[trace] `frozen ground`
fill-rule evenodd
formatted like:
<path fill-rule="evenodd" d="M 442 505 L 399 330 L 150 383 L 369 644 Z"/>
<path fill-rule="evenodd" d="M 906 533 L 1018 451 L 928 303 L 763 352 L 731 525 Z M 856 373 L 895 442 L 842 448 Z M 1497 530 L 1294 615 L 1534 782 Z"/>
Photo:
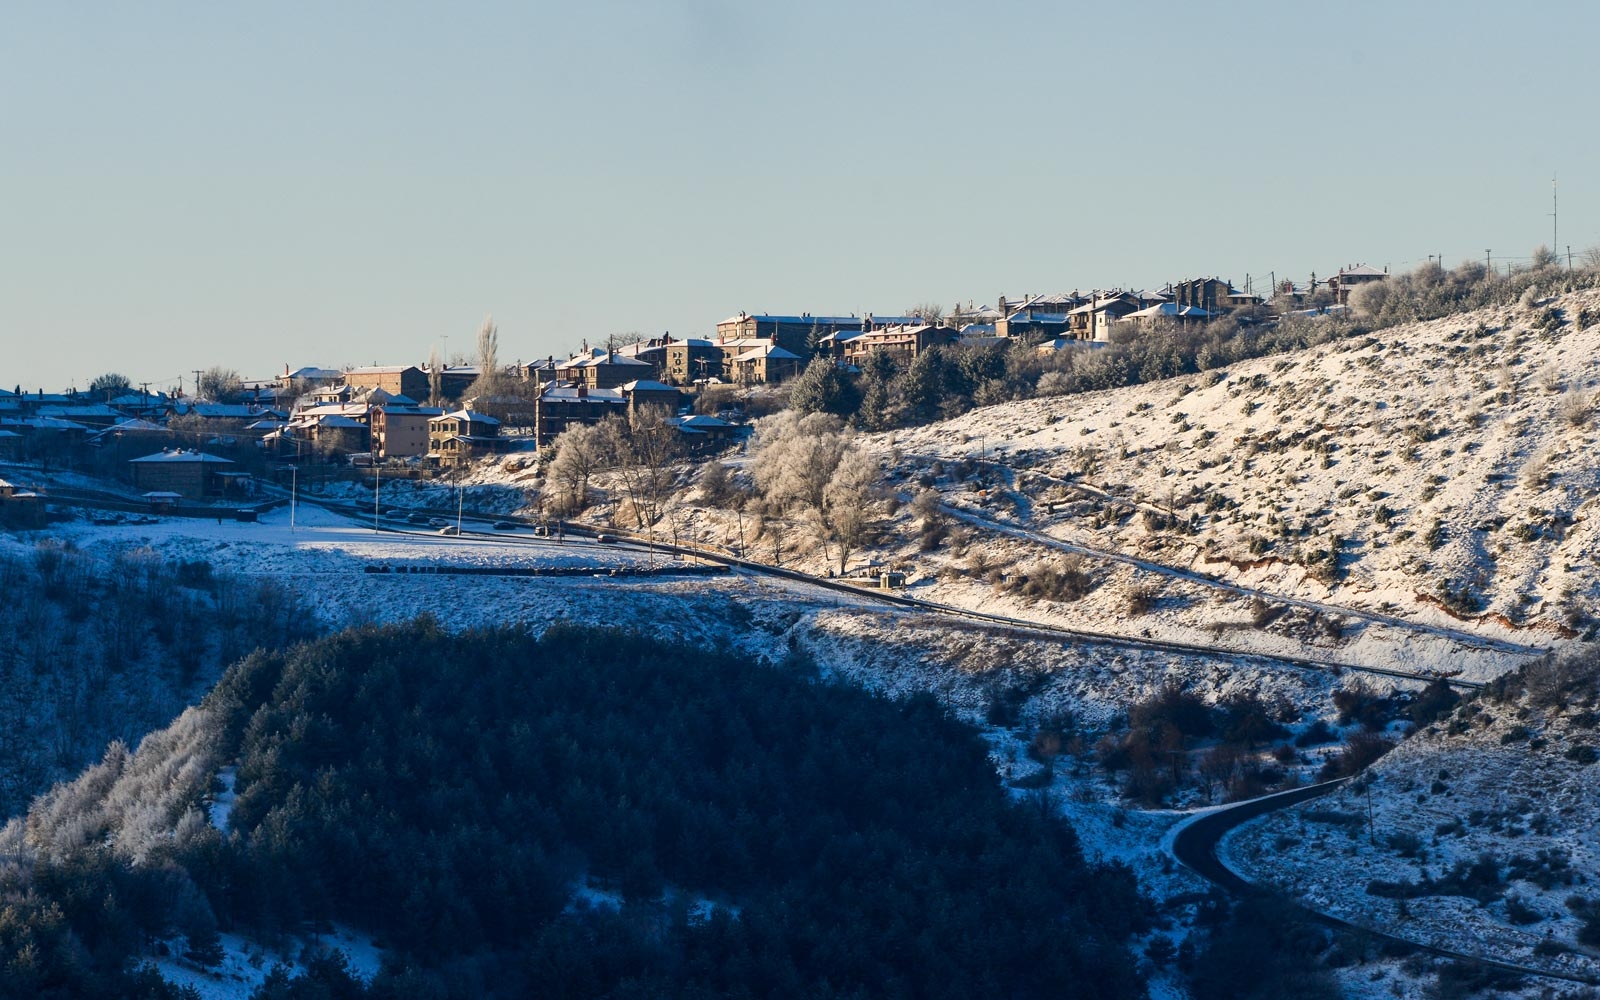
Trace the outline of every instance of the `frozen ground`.
<path fill-rule="evenodd" d="M 1470 732 L 1453 736 L 1436 726 L 1400 746 L 1373 769 L 1371 790 L 1346 790 L 1241 827 L 1224 843 L 1230 864 L 1249 877 L 1277 883 L 1315 907 L 1367 926 L 1382 926 L 1419 941 L 1542 968 L 1600 976 L 1600 955 L 1576 940 L 1581 921 L 1569 910 L 1567 899 L 1600 897 L 1600 771 L 1577 748 L 1595 749 L 1597 738 L 1580 711 L 1543 717 L 1520 715 L 1509 705 L 1490 704 L 1474 716 Z M 1404 901 L 1368 890 L 1433 881 L 1435 892 Z M 1498 875 L 1468 879 L 1463 887 L 1451 884 L 1451 874 L 1489 858 Z"/>
<path fill-rule="evenodd" d="M 335 927 L 331 933 L 321 935 L 317 940 L 297 939 L 280 951 L 269 951 L 252 941 L 233 934 L 222 934 L 223 960 L 214 968 L 205 968 L 188 959 L 179 957 L 185 945 L 181 937 L 162 943 L 171 953 L 151 961 L 163 977 L 175 985 L 193 987 L 204 1000 L 246 1000 L 275 967 L 282 966 L 292 975 L 304 970 L 306 962 L 318 954 L 337 951 L 344 954 L 350 971 L 367 981 L 381 968 L 382 954 L 370 938 L 343 927 Z"/>

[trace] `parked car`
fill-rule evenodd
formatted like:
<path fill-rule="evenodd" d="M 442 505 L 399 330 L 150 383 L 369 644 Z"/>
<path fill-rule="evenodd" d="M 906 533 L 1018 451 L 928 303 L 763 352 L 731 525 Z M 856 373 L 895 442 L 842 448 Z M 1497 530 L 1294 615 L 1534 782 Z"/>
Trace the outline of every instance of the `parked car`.
<path fill-rule="evenodd" d="M 537 525 L 532 529 L 535 536 L 547 536 L 549 532 L 546 526 L 542 525 Z"/>
<path fill-rule="evenodd" d="M 409 523 L 416 524 L 428 524 L 433 523 L 427 515 L 419 513 L 412 513 L 405 518 Z"/>
<path fill-rule="evenodd" d="M 602 533 L 596 535 L 596 542 L 602 544 L 612 544 L 616 542 L 616 538 L 611 535 Z"/>
<path fill-rule="evenodd" d="M 447 525 L 439 529 L 438 533 L 441 535 L 452 536 L 456 536 L 460 534 L 460 529 L 454 525 Z"/>
<path fill-rule="evenodd" d="M 512 522 L 502 521 L 497 521 L 492 524 L 493 530 L 502 531 L 513 531 L 520 526 Z"/>
<path fill-rule="evenodd" d="M 442 518 L 435 517 L 429 519 L 427 523 L 433 527 L 441 527 L 445 526 L 449 523 Z"/>

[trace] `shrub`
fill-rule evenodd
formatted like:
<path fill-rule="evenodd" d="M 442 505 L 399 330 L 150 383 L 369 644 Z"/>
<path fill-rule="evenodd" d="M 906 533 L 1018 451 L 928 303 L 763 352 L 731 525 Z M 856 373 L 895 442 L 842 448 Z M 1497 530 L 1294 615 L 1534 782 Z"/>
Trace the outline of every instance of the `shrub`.
<path fill-rule="evenodd" d="M 1303 748 L 1335 742 L 1339 739 L 1338 733 L 1330 727 L 1324 719 L 1317 719 L 1294 739 L 1295 746 Z"/>
<path fill-rule="evenodd" d="M 1125 612 L 1132 617 L 1138 617 L 1149 613 L 1154 607 L 1159 590 L 1152 586 L 1136 586 L 1129 589 L 1124 602 Z"/>
<path fill-rule="evenodd" d="M 1095 585 L 1086 560 L 1077 554 L 1069 554 L 1056 560 L 1041 561 L 1010 577 L 1009 590 L 1022 596 L 1035 600 L 1041 599 L 1068 602 L 1080 599 L 1092 591 Z"/>
<path fill-rule="evenodd" d="M 1396 744 L 1394 740 L 1369 732 L 1358 732 L 1352 734 L 1346 742 L 1343 750 L 1329 758 L 1319 773 L 1322 780 L 1352 776 L 1359 773 L 1393 749 Z"/>

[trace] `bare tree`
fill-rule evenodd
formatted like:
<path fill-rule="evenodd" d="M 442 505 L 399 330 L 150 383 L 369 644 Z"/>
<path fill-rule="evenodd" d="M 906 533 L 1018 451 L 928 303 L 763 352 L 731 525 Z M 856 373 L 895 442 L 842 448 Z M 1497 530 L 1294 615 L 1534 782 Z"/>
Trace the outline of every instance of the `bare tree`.
<path fill-rule="evenodd" d="M 429 405 L 435 407 L 440 406 L 443 398 L 442 389 L 442 361 L 438 348 L 430 350 L 429 367 L 429 388 L 430 394 Z"/>
<path fill-rule="evenodd" d="M 907 316 L 919 319 L 926 323 L 937 325 L 941 322 L 945 314 L 944 308 L 938 304 L 930 301 L 916 304 L 910 307 L 906 311 Z"/>
<path fill-rule="evenodd" d="M 662 506 L 673 485 L 672 464 L 682 451 L 680 434 L 677 428 L 666 422 L 671 413 L 664 407 L 645 406 L 634 410 L 618 443 L 615 458 L 639 528 L 650 528 L 660 517 Z"/>
<path fill-rule="evenodd" d="M 851 445 L 843 454 L 830 480 L 824 488 L 824 522 L 838 547 L 840 575 L 846 571 L 850 554 L 861 545 L 866 534 L 876 519 L 872 506 L 878 489 L 879 471 L 876 461 L 869 455 Z"/>
<path fill-rule="evenodd" d="M 467 395 L 483 399 L 493 398 L 501 393 L 503 378 L 498 359 L 498 331 L 491 315 L 485 318 L 477 333 L 477 355 L 479 374 Z"/>

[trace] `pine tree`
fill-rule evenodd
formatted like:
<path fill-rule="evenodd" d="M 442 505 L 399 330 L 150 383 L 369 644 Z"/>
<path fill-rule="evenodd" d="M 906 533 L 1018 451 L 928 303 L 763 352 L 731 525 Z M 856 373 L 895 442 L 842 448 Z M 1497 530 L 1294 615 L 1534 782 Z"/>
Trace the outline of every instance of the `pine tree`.
<path fill-rule="evenodd" d="M 855 412 L 860 402 L 860 395 L 854 384 L 830 359 L 819 356 L 813 359 L 791 388 L 790 406 L 802 414 L 822 412 L 847 417 Z"/>

